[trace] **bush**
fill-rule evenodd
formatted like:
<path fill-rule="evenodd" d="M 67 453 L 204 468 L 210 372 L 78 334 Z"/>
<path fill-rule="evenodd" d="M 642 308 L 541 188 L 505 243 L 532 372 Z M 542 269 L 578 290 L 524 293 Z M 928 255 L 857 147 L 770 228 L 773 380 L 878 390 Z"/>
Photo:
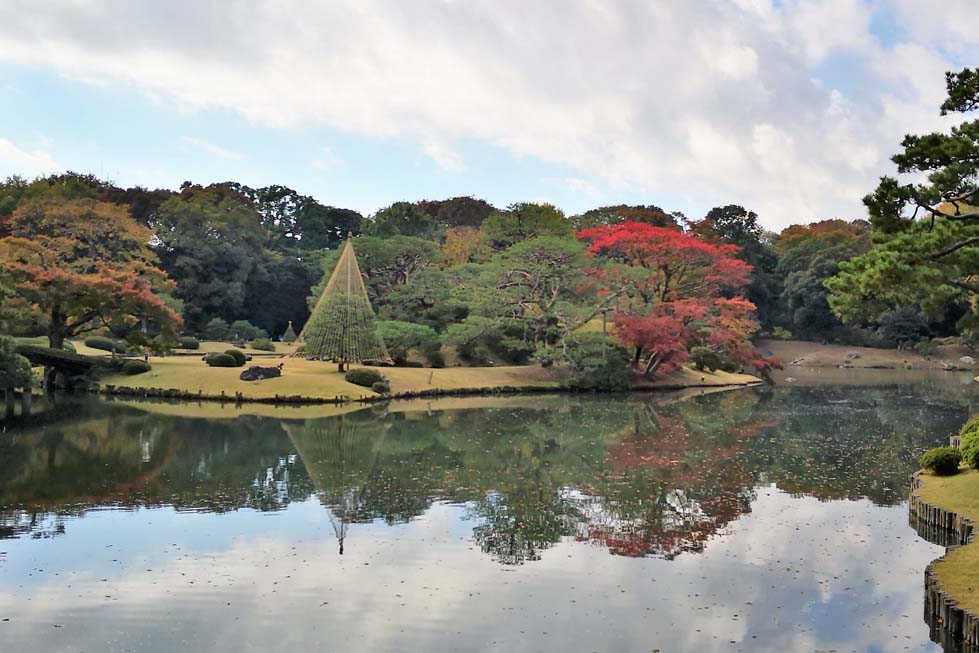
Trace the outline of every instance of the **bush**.
<path fill-rule="evenodd" d="M 928 358 L 936 354 L 938 350 L 938 344 L 931 340 L 923 340 L 915 344 L 914 349 L 917 353 L 927 358 Z"/>
<path fill-rule="evenodd" d="M 553 362 L 563 362 L 572 370 L 572 377 L 565 383 L 568 388 L 574 390 L 599 390 L 616 391 L 629 389 L 632 379 L 632 364 L 628 352 L 610 337 L 607 342 L 601 333 L 583 333 L 573 339 L 568 339 L 563 347 L 548 348 L 537 353 L 537 357 L 541 364 L 546 366 Z"/>
<path fill-rule="evenodd" d="M 250 346 L 254 349 L 262 351 L 275 352 L 275 346 L 270 339 L 266 338 L 257 338 L 250 343 Z"/>
<path fill-rule="evenodd" d="M 297 335 L 294 329 L 291 321 L 289 321 L 286 329 L 282 336 L 282 341 L 286 343 L 294 343 L 297 339 Z"/>
<path fill-rule="evenodd" d="M 406 322 L 390 320 L 392 321 L 378 321 L 375 326 L 375 333 L 384 341 L 389 353 L 396 364 L 403 365 L 407 359 L 410 350 L 419 349 L 425 352 L 434 351 L 440 347 L 437 334 L 428 326 Z"/>
<path fill-rule="evenodd" d="M 371 389 L 375 392 L 379 394 L 386 394 L 390 392 L 390 387 L 386 382 L 382 381 L 378 381 L 371 385 Z"/>
<path fill-rule="evenodd" d="M 126 375 L 138 375 L 150 371 L 151 367 L 150 364 L 142 360 L 134 359 L 129 359 L 124 362 L 121 367 L 121 372 Z"/>
<path fill-rule="evenodd" d="M 777 326 L 773 328 L 771 336 L 775 339 L 782 340 L 786 341 L 791 340 L 793 336 L 792 332 L 785 328 L 780 326 Z"/>
<path fill-rule="evenodd" d="M 960 431 L 960 449 L 964 460 L 970 467 L 979 468 L 979 414 L 969 419 Z"/>
<path fill-rule="evenodd" d="M 90 336 L 84 340 L 84 344 L 91 348 L 109 352 L 120 353 L 126 353 L 127 347 L 124 343 L 118 342 L 110 338 L 102 336 Z"/>
<path fill-rule="evenodd" d="M 423 352 L 429 365 L 433 368 L 444 368 L 446 363 L 444 355 L 440 349 L 435 351 L 427 351 Z"/>
<path fill-rule="evenodd" d="M 227 322 L 220 318 L 214 318 L 205 325 L 203 332 L 204 337 L 209 340 L 219 341 L 223 341 L 227 339 L 229 334 L 229 326 Z"/>
<path fill-rule="evenodd" d="M 236 362 L 235 366 L 238 367 L 244 366 L 248 359 L 244 353 L 237 349 L 230 349 L 223 352 L 227 355 L 231 356 Z"/>
<path fill-rule="evenodd" d="M 925 452 L 920 459 L 920 463 L 921 467 L 934 473 L 941 476 L 953 475 L 957 473 L 963 456 L 961 451 L 953 447 L 935 447 Z"/>
<path fill-rule="evenodd" d="M 719 353 L 707 347 L 699 346 L 695 346 L 690 351 L 691 357 L 694 362 L 696 369 L 700 371 L 713 371 L 725 368 L 725 361 L 723 356 Z"/>
<path fill-rule="evenodd" d="M 206 364 L 212 367 L 239 367 L 243 365 L 243 363 L 238 363 L 235 357 L 227 353 L 222 353 L 220 354 L 213 354 L 205 357 Z"/>
<path fill-rule="evenodd" d="M 882 336 L 896 342 L 900 345 L 907 345 L 915 343 L 928 337 L 929 332 L 927 320 L 918 308 L 910 307 L 903 307 L 883 314 L 880 319 L 880 332 Z"/>
<path fill-rule="evenodd" d="M 355 369 L 347 372 L 344 378 L 348 382 L 360 386 L 370 388 L 376 383 L 385 381 L 384 377 L 377 371 L 369 369 Z"/>
<path fill-rule="evenodd" d="M 178 342 L 178 348 L 182 349 L 191 350 L 198 350 L 200 347 L 200 342 L 194 337 L 187 336 L 185 337 L 181 337 Z"/>

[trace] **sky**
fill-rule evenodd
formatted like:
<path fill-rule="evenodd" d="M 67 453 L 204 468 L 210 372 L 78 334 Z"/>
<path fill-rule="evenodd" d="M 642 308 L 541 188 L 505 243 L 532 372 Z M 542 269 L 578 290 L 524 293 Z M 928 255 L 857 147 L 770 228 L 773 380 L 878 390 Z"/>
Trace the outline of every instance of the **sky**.
<path fill-rule="evenodd" d="M 177 0 L 165 3 L 98 0 L 4 0 L 0 5 L 0 175 L 34 176 L 65 170 L 93 173 L 121 185 L 177 188 L 185 179 L 204 184 L 232 179 L 255 187 L 282 183 L 328 204 L 371 213 L 395 201 L 473 195 L 501 207 L 520 201 L 550 201 L 570 215 L 607 204 L 652 204 L 699 219 L 713 206 L 737 203 L 755 211 L 770 230 L 824 218 L 866 218 L 861 200 L 883 175 L 897 172 L 890 160 L 904 134 L 946 129 L 962 118 L 940 117 L 945 71 L 979 64 L 979 2 L 972 0 L 540 0 L 337 0 L 330 2 L 271 0 Z"/>

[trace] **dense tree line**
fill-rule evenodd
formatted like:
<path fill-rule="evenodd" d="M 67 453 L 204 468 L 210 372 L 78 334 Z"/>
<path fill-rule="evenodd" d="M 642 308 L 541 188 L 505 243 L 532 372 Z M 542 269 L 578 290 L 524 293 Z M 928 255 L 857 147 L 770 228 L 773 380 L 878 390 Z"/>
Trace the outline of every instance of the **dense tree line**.
<path fill-rule="evenodd" d="M 277 337 L 304 324 L 347 235 L 353 235 L 367 290 L 396 363 L 419 351 L 432 365 L 443 365 L 445 344 L 470 363 L 564 362 L 584 373 L 614 379 L 613 361 L 628 360 L 645 375 L 666 372 L 690 360 L 705 369 L 751 366 L 764 371 L 773 364 L 750 344 L 757 335 L 882 346 L 908 345 L 937 336 L 973 334 L 978 323 L 979 213 L 975 206 L 979 146 L 979 120 L 953 127 L 949 133 L 905 137 L 904 152 L 894 157 L 900 172 L 926 173 L 926 183 L 905 185 L 887 176 L 866 200 L 871 221 L 830 219 L 789 227 L 776 234 L 763 229 L 755 212 L 737 205 L 717 206 L 699 220 L 652 205 L 599 207 L 571 217 L 545 203 L 516 203 L 502 209 L 472 197 L 394 203 L 369 216 L 327 205 L 281 185 L 255 188 L 232 182 L 202 186 L 185 181 L 179 190 L 123 188 L 90 175 L 67 173 L 29 181 L 13 176 L 0 184 L 0 332 L 48 336 L 53 347 L 94 330 L 109 330 L 120 338 L 135 332 L 172 338 L 179 332 L 211 338 Z M 942 112 L 970 112 L 979 104 L 974 71 L 948 75 L 949 97 Z"/>

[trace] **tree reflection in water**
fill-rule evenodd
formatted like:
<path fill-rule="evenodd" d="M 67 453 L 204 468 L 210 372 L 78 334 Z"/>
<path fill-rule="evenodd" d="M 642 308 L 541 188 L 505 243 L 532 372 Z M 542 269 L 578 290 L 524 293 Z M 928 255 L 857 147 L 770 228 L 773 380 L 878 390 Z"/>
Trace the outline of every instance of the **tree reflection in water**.
<path fill-rule="evenodd" d="M 182 511 L 281 510 L 314 496 L 331 512 L 341 553 L 351 525 L 380 521 L 393 525 L 415 519 L 437 501 L 463 505 L 479 549 L 508 566 L 538 560 L 548 548 L 565 539 L 606 548 L 614 555 L 671 557 L 698 550 L 749 510 L 759 484 L 774 482 L 792 492 L 825 498 L 865 496 L 882 505 L 899 502 L 916 453 L 932 443 L 935 429 L 953 429 L 967 414 L 966 406 L 891 387 L 754 389 L 677 401 L 668 397 L 582 398 L 535 398 L 528 407 L 507 406 L 425 412 L 395 412 L 379 407 L 333 418 L 292 420 L 251 417 L 211 420 L 153 415 L 131 408 L 94 401 L 80 403 L 68 419 L 49 420 L 35 428 L 12 430 L 0 438 L 0 537 L 55 537 L 89 509 L 169 506 Z"/>

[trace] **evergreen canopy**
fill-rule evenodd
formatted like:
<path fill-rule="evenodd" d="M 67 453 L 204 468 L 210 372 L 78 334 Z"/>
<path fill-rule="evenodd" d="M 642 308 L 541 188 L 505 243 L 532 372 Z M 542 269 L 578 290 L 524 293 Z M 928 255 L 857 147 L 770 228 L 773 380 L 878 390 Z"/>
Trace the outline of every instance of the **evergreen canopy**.
<path fill-rule="evenodd" d="M 329 279 L 300 336 L 303 343 L 297 351 L 297 355 L 304 358 L 345 362 L 355 362 L 367 360 L 387 360 L 388 356 L 384 343 L 374 330 L 374 315 L 353 247 L 352 238 L 348 239 Z"/>

